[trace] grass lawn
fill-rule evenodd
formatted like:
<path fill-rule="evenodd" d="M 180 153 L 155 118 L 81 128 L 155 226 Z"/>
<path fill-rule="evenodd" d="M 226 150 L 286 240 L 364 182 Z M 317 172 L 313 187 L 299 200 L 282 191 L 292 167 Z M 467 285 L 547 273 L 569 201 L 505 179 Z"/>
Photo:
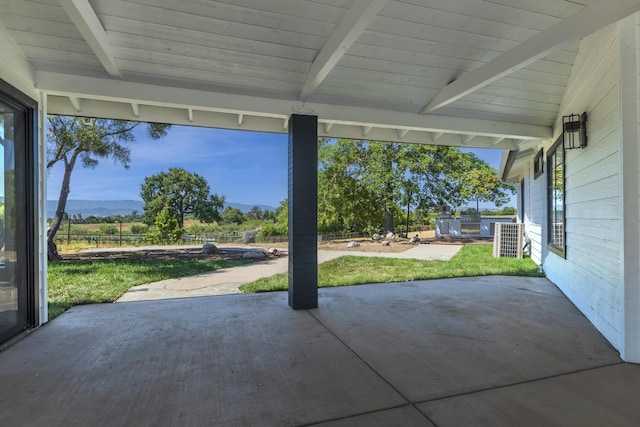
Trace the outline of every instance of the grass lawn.
<path fill-rule="evenodd" d="M 424 261 L 423 260 L 345 256 L 319 265 L 318 279 L 319 287 L 345 286 L 372 283 L 379 283 L 459 277 L 495 275 L 532 276 L 542 277 L 544 273 L 538 273 L 538 266 L 530 259 L 493 258 L 492 253 L 492 245 L 466 245 L 449 261 Z M 279 274 L 239 286 L 243 293 L 250 293 L 287 290 L 288 284 L 288 274 Z"/>
<path fill-rule="evenodd" d="M 170 259 L 144 260 L 133 258 L 129 259 L 77 260 L 72 260 L 52 262 L 48 264 L 49 321 L 74 305 L 113 302 L 133 286 L 173 278 L 186 276 L 244 264 L 251 261 L 243 260 L 186 260 Z"/>

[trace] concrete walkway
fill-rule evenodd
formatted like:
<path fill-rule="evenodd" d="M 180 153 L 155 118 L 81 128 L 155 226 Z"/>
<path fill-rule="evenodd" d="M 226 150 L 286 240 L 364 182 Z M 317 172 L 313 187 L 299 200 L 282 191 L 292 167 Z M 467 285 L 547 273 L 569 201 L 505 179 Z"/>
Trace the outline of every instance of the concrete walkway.
<path fill-rule="evenodd" d="M 493 276 L 319 289 L 319 308 L 295 311 L 287 306 L 287 292 L 76 306 L 0 353 L 0 426 L 58 427 L 75 426 L 299 426 L 350 427 L 423 426 L 427 427 L 640 426 L 640 366 L 622 363 L 614 349 L 552 283 L 543 278 Z"/>
<path fill-rule="evenodd" d="M 228 268 L 186 277 L 161 281 L 132 287 L 120 298 L 115 302 L 124 302 L 218 295 L 238 294 L 240 285 L 265 277 L 286 272 L 288 268 L 288 257 L 282 257 L 253 263 L 241 266 Z M 379 257 L 430 260 L 449 260 L 461 249 L 461 245 L 429 245 L 423 244 L 399 253 L 321 250 L 318 251 L 318 262 L 322 263 L 343 256 L 356 256 Z M 251 249 L 243 248 L 237 248 L 245 251 Z"/>

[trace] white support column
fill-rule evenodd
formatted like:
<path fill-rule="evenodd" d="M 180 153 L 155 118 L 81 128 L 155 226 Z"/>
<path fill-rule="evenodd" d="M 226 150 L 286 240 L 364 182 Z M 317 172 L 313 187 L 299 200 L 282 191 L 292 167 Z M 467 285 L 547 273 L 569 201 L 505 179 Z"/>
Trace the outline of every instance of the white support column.
<path fill-rule="evenodd" d="M 48 261 L 47 256 L 47 225 L 46 196 L 47 192 L 46 183 L 47 172 L 46 163 L 47 154 L 46 143 L 47 115 L 47 94 L 40 91 L 40 96 L 38 112 L 38 123 L 37 180 L 37 187 L 38 219 L 36 235 L 38 239 L 37 246 L 37 260 L 38 266 L 37 275 L 39 294 L 39 323 L 44 325 L 48 320 L 48 293 L 47 270 Z"/>
<path fill-rule="evenodd" d="M 638 90 L 638 62 L 637 23 L 636 14 L 625 19 L 619 23 L 620 49 L 620 85 L 621 137 L 620 145 L 621 199 L 622 236 L 621 259 L 623 294 L 623 342 L 621 350 L 621 358 L 628 362 L 640 363 L 640 202 L 639 182 L 640 162 L 638 144 L 639 129 Z"/>

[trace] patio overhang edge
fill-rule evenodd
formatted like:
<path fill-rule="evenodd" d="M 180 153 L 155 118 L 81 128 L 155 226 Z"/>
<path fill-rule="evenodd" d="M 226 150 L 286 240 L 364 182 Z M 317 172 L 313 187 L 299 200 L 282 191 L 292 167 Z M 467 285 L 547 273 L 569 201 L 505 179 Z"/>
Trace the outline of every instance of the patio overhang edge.
<path fill-rule="evenodd" d="M 517 148 L 517 142 L 511 140 L 539 140 L 551 138 L 552 127 L 536 125 L 437 115 L 423 115 L 416 113 L 361 107 L 304 102 L 293 99 L 281 99 L 233 94 L 93 77 L 79 76 L 37 71 L 35 76 L 36 88 L 50 96 L 49 113 L 85 115 L 134 120 L 161 121 L 161 109 L 182 110 L 178 123 L 227 128 L 223 119 L 220 123 L 195 123 L 195 112 L 214 113 L 235 116 L 235 128 L 239 128 L 243 123 L 239 116 L 258 119 L 248 130 L 287 133 L 286 121 L 292 114 L 316 115 L 324 125 L 319 127 L 319 135 L 326 136 L 374 139 L 462 146 L 510 149 Z M 84 102 L 80 112 L 68 101 L 58 100 L 54 97 L 78 98 Z M 141 113 L 148 107 L 153 107 L 144 118 Z M 415 134 L 427 132 L 427 136 Z"/>

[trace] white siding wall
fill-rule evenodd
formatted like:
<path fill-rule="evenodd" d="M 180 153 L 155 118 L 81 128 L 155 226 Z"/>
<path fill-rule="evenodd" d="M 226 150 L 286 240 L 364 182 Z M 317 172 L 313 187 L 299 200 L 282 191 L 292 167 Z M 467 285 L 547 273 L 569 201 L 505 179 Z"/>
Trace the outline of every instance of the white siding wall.
<path fill-rule="evenodd" d="M 527 174 L 530 205 L 526 228 L 533 241 L 532 258 L 537 262 L 541 261 L 548 278 L 556 284 L 591 321 L 616 348 L 621 349 L 623 328 L 621 264 L 621 206 L 619 157 L 620 131 L 619 52 L 617 26 L 613 25 L 584 39 L 581 45 L 555 128 L 555 135 L 559 137 L 562 115 L 588 112 L 588 148 L 566 151 L 566 195 L 566 260 L 546 249 L 546 162 L 544 175 L 534 180 L 531 169 Z M 546 156 L 553 140 L 544 146 Z"/>
<path fill-rule="evenodd" d="M 543 226 L 546 220 L 546 192 L 545 194 L 546 183 L 545 174 L 535 179 L 532 164 L 529 164 L 525 171 L 525 183 L 526 187 L 525 194 L 525 228 L 527 235 L 532 240 L 531 249 L 531 258 L 538 264 L 542 264 L 542 249 L 546 243 L 546 238 L 543 234 Z"/>

